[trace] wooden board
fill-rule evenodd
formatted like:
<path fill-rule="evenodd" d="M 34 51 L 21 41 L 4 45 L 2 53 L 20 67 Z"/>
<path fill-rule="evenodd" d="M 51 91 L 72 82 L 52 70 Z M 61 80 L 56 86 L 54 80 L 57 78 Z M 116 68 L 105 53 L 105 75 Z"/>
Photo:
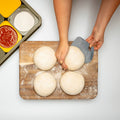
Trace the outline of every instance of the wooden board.
<path fill-rule="evenodd" d="M 41 72 L 43 72 L 35 66 L 33 60 L 33 56 L 35 51 L 40 47 L 45 45 L 50 47 L 54 49 L 55 50 L 57 49 L 58 43 L 57 41 L 27 41 L 23 43 L 22 43 L 19 50 L 19 78 L 20 76 L 19 82 L 19 86 L 20 96 L 24 99 L 92 99 L 96 97 L 98 90 L 98 81 L 97 83 L 98 75 L 98 52 L 96 51 L 94 52 L 94 56 L 92 61 L 88 64 L 86 64 L 80 69 L 74 72 L 76 72 L 80 73 L 84 76 L 85 80 L 85 86 L 82 92 L 79 94 L 75 96 L 71 96 L 64 93 L 61 89 L 59 83 L 60 78 L 65 71 L 64 70 L 63 71 L 61 67 L 57 62 L 56 65 L 49 71 L 56 79 L 57 83 L 57 87 L 53 94 L 47 97 L 42 97 L 36 94 L 36 93 L 33 88 L 33 82 L 35 78 L 35 76 Z M 71 42 L 68 43 L 71 44 Z"/>

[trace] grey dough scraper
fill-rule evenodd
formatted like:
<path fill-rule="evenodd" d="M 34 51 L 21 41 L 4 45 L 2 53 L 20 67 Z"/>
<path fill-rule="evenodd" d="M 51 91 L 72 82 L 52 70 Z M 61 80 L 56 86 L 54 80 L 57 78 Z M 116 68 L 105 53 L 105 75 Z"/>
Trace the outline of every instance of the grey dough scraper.
<path fill-rule="evenodd" d="M 73 42 L 71 46 L 75 46 L 79 48 L 83 53 L 85 56 L 85 63 L 89 63 L 92 59 L 94 54 L 94 49 L 92 46 L 90 49 L 89 44 L 87 41 L 80 37 L 77 37 Z"/>

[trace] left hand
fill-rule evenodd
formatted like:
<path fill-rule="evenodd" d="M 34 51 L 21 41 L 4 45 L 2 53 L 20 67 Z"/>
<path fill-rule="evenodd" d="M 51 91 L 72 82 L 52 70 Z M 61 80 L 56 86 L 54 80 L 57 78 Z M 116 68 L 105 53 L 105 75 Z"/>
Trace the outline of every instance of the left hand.
<path fill-rule="evenodd" d="M 66 70 L 67 70 L 67 65 L 65 63 L 65 58 L 67 55 L 69 48 L 68 41 L 66 40 L 67 41 L 63 40 L 65 41 L 60 41 L 57 49 L 55 54 L 58 61 L 62 66 L 63 69 Z"/>

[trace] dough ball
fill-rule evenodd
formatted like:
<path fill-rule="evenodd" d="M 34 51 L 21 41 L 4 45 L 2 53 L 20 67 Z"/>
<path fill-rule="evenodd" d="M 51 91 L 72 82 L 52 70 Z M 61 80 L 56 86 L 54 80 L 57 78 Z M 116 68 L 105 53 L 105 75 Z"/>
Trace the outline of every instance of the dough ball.
<path fill-rule="evenodd" d="M 68 67 L 69 70 L 76 70 L 82 67 L 85 61 L 85 57 L 81 50 L 78 48 L 74 46 L 70 46 L 68 53 L 65 59 L 65 63 Z"/>
<path fill-rule="evenodd" d="M 50 69 L 55 65 L 56 61 L 55 51 L 51 48 L 46 46 L 42 46 L 44 47 L 40 47 L 35 53 L 34 56 L 34 62 L 36 66 L 42 70 L 49 70 Z"/>
<path fill-rule="evenodd" d="M 84 78 L 81 74 L 74 72 L 68 72 L 64 73 L 64 74 L 61 79 L 60 81 L 60 85 L 63 91 L 68 94 L 71 95 L 77 95 L 78 94 L 83 90 L 84 86 Z"/>
<path fill-rule="evenodd" d="M 53 93 L 56 87 L 56 81 L 54 77 L 49 73 L 45 72 L 44 72 L 42 73 L 41 73 L 37 76 L 36 77 L 34 81 L 34 89 L 38 95 L 46 97 L 44 96 L 48 96 Z"/>

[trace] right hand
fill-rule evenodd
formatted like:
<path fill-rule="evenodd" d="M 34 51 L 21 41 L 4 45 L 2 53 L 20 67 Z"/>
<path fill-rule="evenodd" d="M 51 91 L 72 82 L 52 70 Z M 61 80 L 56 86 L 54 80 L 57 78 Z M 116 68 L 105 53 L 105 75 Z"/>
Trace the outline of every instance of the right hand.
<path fill-rule="evenodd" d="M 60 40 L 59 45 L 56 51 L 56 54 L 55 54 L 59 63 L 61 64 L 63 69 L 66 70 L 67 70 L 67 65 L 65 63 L 65 58 L 68 52 L 69 48 L 68 41 L 61 41 Z"/>
<path fill-rule="evenodd" d="M 93 47 L 94 47 L 94 50 L 99 50 L 103 44 L 104 42 L 104 32 L 103 31 L 101 32 L 97 32 L 93 30 L 92 34 L 88 37 L 86 41 L 90 44 L 90 48 Z"/>

